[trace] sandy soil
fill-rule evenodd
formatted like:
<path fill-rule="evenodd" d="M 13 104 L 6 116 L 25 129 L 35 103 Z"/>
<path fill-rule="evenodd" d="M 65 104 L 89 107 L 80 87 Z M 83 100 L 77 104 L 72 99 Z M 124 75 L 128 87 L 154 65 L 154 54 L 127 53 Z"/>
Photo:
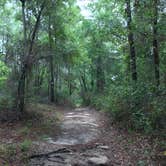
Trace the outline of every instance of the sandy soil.
<path fill-rule="evenodd" d="M 134 166 L 138 165 L 142 166 L 146 165 L 150 166 L 165 165 L 166 163 L 164 158 L 163 162 L 160 158 L 160 162 L 155 160 L 155 145 L 150 143 L 150 138 L 137 134 L 130 134 L 123 130 L 119 130 L 115 125 L 111 124 L 110 120 L 106 113 L 98 112 L 89 108 L 79 108 L 75 109 L 71 109 L 63 110 L 63 117 L 60 125 L 61 131 L 56 138 L 49 137 L 45 142 L 38 142 L 38 150 L 37 155 L 32 156 L 31 161 L 29 164 L 31 166 L 35 166 L 39 165 L 44 166 L 77 166 L 75 165 L 82 166 L 96 165 L 88 162 L 91 158 L 106 159 L 103 165 L 114 166 L 127 166 L 129 165 Z"/>

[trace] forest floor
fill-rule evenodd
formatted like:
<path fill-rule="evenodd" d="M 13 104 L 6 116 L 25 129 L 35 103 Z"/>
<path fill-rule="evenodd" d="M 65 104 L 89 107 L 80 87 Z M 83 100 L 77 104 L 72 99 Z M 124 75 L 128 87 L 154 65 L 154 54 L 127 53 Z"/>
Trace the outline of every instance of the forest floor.
<path fill-rule="evenodd" d="M 165 149 L 161 147 L 165 144 L 165 140 L 157 137 L 146 136 L 144 135 L 122 129 L 120 129 L 118 125 L 113 123 L 107 113 L 95 111 L 93 108 L 77 108 L 75 109 L 67 107 L 59 107 L 37 104 L 39 105 L 31 105 L 27 112 L 25 120 L 9 123 L 5 123 L 0 126 L 0 166 L 8 165 L 11 166 L 21 166 L 25 165 L 32 166 L 91 166 L 95 165 L 118 166 L 129 166 L 127 165 L 136 166 L 153 166 L 166 165 L 166 155 Z"/>

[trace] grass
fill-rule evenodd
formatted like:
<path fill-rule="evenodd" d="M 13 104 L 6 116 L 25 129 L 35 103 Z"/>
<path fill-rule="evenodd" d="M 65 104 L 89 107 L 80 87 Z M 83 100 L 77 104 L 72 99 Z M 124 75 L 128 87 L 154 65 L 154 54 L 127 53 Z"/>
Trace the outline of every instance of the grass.
<path fill-rule="evenodd" d="M 6 144 L 1 144 L 0 147 L 0 155 L 2 155 L 4 157 L 10 158 L 12 156 L 16 155 L 17 147 L 15 144 L 5 145 Z"/>
<path fill-rule="evenodd" d="M 30 128 L 27 126 L 26 126 L 22 127 L 22 128 L 18 130 L 18 134 L 27 136 L 30 132 Z"/>
<path fill-rule="evenodd" d="M 27 138 L 32 137 L 36 139 L 38 139 L 35 137 L 39 137 L 39 138 L 43 135 L 49 135 L 56 132 L 57 127 L 58 129 L 58 124 L 61 120 L 62 118 L 62 114 L 59 112 L 57 112 L 55 106 L 49 106 L 45 104 L 39 104 L 35 105 L 31 104 L 28 108 L 26 113 L 26 117 L 25 117 L 20 129 L 18 129 L 17 134 Z"/>
<path fill-rule="evenodd" d="M 30 140 L 25 139 L 24 141 L 20 143 L 8 144 L 1 144 L 0 147 L 0 159 L 3 159 L 1 160 L 3 161 L 0 160 L 0 166 L 2 165 L 3 166 L 8 166 L 13 165 L 10 163 L 19 162 L 23 163 L 28 160 L 28 155 L 32 146 L 32 141 Z"/>
<path fill-rule="evenodd" d="M 21 146 L 19 146 L 21 151 L 24 152 L 25 152 L 29 151 L 32 145 L 32 141 L 28 139 L 26 139 L 19 145 Z"/>
<path fill-rule="evenodd" d="M 7 166 L 9 166 L 11 162 L 12 162 L 16 159 L 17 153 L 17 145 L 15 144 L 5 145 L 7 144 L 1 144 L 0 147 L 0 159 L 2 159 L 0 162 L 0 166 L 2 165 Z"/>

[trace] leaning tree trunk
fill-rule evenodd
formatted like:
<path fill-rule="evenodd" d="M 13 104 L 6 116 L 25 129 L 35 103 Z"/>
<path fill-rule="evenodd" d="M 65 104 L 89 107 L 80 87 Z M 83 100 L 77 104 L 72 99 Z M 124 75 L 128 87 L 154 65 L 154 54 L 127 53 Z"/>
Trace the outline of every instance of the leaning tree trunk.
<path fill-rule="evenodd" d="M 156 86 L 158 87 L 160 84 L 160 78 L 159 63 L 159 56 L 158 45 L 157 34 L 158 36 L 157 28 L 158 24 L 157 26 L 158 22 L 158 0 L 153 0 L 154 4 L 153 2 L 154 9 L 154 13 L 153 26 L 153 52 L 154 62 L 155 72 Z"/>
<path fill-rule="evenodd" d="M 32 36 L 30 44 L 28 51 L 26 51 L 26 30 L 25 13 L 25 1 L 27 0 L 20 0 L 22 4 L 22 15 L 23 19 L 24 37 L 24 52 L 23 58 L 21 62 L 21 67 L 20 76 L 18 84 L 17 104 L 17 108 L 18 112 L 22 114 L 23 110 L 24 112 L 25 100 L 25 87 L 26 77 L 28 73 L 28 69 L 32 66 L 31 63 L 33 62 L 33 58 L 31 54 L 32 54 L 33 47 L 35 40 L 36 34 L 39 27 L 39 26 L 41 15 L 45 5 L 45 1 L 42 2 L 41 8 L 37 17 L 33 32 L 32 31 Z"/>
<path fill-rule="evenodd" d="M 126 8 L 127 20 L 128 36 L 128 41 L 130 48 L 130 62 L 131 68 L 132 80 L 137 81 L 137 75 L 136 60 L 135 46 L 134 39 L 134 35 L 132 29 L 132 22 L 131 9 L 130 0 L 126 0 Z"/>

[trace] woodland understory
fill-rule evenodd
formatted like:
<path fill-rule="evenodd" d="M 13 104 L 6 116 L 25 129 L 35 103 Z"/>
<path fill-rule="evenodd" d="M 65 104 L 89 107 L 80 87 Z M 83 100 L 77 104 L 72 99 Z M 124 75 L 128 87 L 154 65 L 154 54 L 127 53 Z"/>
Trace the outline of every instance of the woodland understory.
<path fill-rule="evenodd" d="M 85 117 L 89 110 L 93 120 L 97 121 L 95 125 L 101 125 L 100 129 L 92 128 L 97 131 L 103 129 L 103 137 L 99 136 L 99 140 L 94 143 L 91 142 L 83 144 L 78 147 L 76 145 L 68 147 L 75 153 L 81 154 L 83 148 L 87 146 L 91 148 L 92 152 L 87 151 L 87 153 L 96 152 L 96 143 L 107 146 L 109 150 L 102 153 L 108 157 L 113 165 L 136 165 L 140 166 L 149 165 L 166 165 L 166 27 L 166 4 L 165 0 L 148 0 L 144 1 L 134 0 L 43 0 L 0 0 L 0 125 L 0 165 L 21 166 L 29 161 L 30 157 L 34 154 L 34 150 L 38 149 L 38 153 L 43 150 L 54 151 L 56 147 L 49 145 L 46 140 L 49 138 L 55 138 L 62 134 L 60 127 L 66 121 L 63 121 L 64 117 L 68 117 L 68 113 L 74 116 L 79 116 L 72 111 L 78 108 L 88 107 L 88 110 L 82 112 L 81 116 Z M 77 129 L 77 125 L 73 127 Z M 38 145 L 34 143 L 38 141 Z"/>

